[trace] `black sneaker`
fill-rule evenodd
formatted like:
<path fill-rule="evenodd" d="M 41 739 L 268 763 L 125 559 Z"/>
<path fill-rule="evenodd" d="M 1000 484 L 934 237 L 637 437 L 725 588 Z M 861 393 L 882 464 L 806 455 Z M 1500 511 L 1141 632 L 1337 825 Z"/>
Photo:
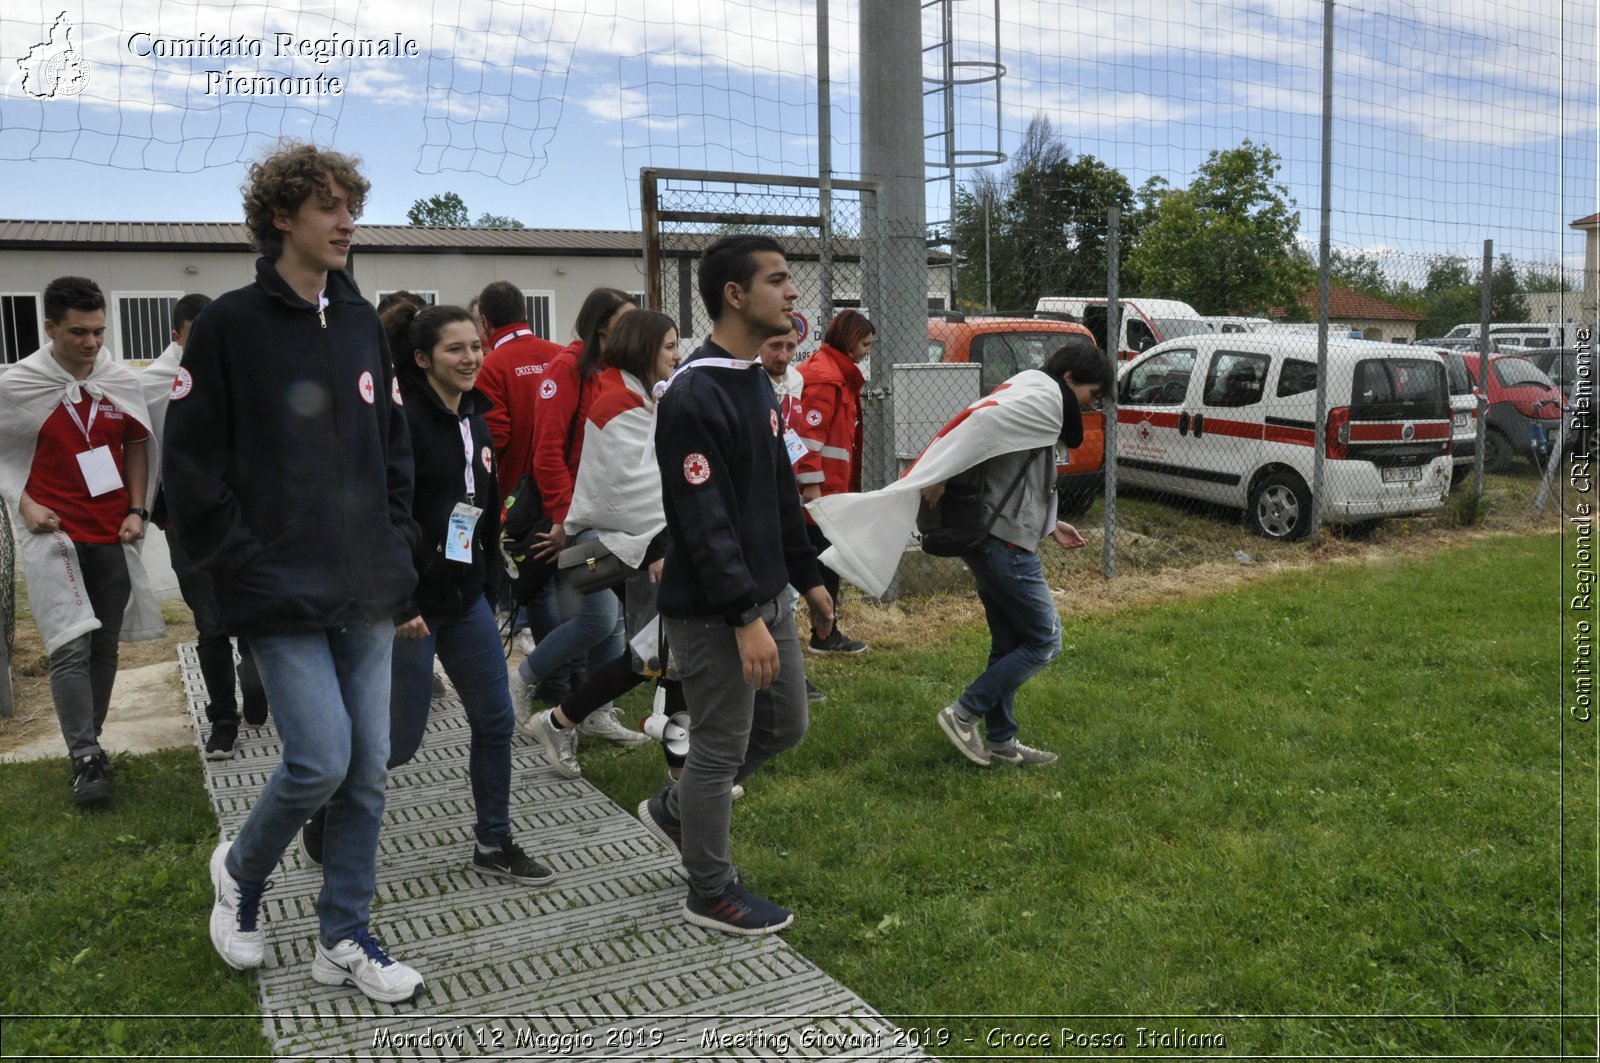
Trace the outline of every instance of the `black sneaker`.
<path fill-rule="evenodd" d="M 481 873 L 527 884 L 543 884 L 555 878 L 555 872 L 530 857 L 507 835 L 500 839 L 498 850 L 487 852 L 475 844 L 472 867 Z"/>
<path fill-rule="evenodd" d="M 815 654 L 835 653 L 858 654 L 866 652 L 869 648 L 867 643 L 845 637 L 836 625 L 826 639 L 819 639 L 813 632 L 807 647 L 808 652 Z"/>
<path fill-rule="evenodd" d="M 702 898 L 690 887 L 683 908 L 685 918 L 691 923 L 709 929 L 741 936 L 758 936 L 779 932 L 793 923 L 793 912 L 751 893 L 736 876 L 716 898 Z"/>
<path fill-rule="evenodd" d="M 212 731 L 204 746 L 204 756 L 206 760 L 218 761 L 230 759 L 234 756 L 239 725 L 232 721 L 220 721 L 213 724 Z"/>
<path fill-rule="evenodd" d="M 299 836 L 301 852 L 308 862 L 317 867 L 321 867 L 323 862 L 323 853 L 324 835 L 327 812 L 326 805 L 317 810 L 303 827 Z"/>
<path fill-rule="evenodd" d="M 241 709 L 244 721 L 248 726 L 259 727 L 267 721 L 269 714 L 267 701 L 264 692 L 247 690 L 243 693 Z"/>
<path fill-rule="evenodd" d="M 672 818 L 667 814 L 662 796 L 658 794 L 641 802 L 637 810 L 638 817 L 647 830 L 656 838 L 672 848 L 676 852 L 681 852 L 681 821 Z"/>
<path fill-rule="evenodd" d="M 805 683 L 807 702 L 813 704 L 822 702 L 826 700 L 826 694 L 817 688 L 807 679 Z"/>
<path fill-rule="evenodd" d="M 84 755 L 73 759 L 72 787 L 75 803 L 79 805 L 98 805 L 109 801 L 112 795 L 110 778 L 105 768 L 105 755 L 101 753 Z"/>

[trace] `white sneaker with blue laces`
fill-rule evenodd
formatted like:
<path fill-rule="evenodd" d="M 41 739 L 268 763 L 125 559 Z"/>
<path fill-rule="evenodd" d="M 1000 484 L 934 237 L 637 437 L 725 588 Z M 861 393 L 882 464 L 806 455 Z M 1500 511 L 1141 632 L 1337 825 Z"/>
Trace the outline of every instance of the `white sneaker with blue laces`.
<path fill-rule="evenodd" d="M 422 976 L 414 969 L 389 957 L 366 930 L 362 928 L 353 938 L 345 939 L 330 948 L 318 940 L 311 974 L 316 982 L 329 986 L 353 985 L 371 999 L 386 1003 L 396 1003 L 410 1000 L 421 994 L 425 988 Z"/>

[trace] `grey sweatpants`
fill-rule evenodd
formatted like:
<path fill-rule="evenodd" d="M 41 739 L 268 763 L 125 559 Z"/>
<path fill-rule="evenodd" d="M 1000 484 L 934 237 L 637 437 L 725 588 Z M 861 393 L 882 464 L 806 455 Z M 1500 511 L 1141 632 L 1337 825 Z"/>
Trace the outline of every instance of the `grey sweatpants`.
<path fill-rule="evenodd" d="M 84 585 L 100 627 L 59 647 L 49 658 L 50 688 L 59 723 L 70 756 L 76 758 L 101 752 L 98 739 L 105 723 L 118 663 L 118 640 L 130 593 L 130 578 L 123 544 L 74 543 Z"/>
<path fill-rule="evenodd" d="M 802 739 L 809 724 L 802 651 L 798 636 L 792 602 L 770 601 L 760 607 L 776 644 L 781 667 L 774 686 L 758 692 L 745 681 L 734 629 L 722 620 L 666 619 L 669 648 L 682 683 L 690 719 L 690 749 L 682 778 L 665 795 L 667 813 L 681 822 L 682 860 L 692 888 L 702 897 L 717 897 L 735 876 L 730 854 L 732 786 Z"/>

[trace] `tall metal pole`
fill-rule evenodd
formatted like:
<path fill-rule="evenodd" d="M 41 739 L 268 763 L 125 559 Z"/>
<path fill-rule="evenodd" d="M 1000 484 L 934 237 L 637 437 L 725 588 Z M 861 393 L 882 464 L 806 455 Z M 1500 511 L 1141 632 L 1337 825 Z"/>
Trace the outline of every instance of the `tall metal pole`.
<path fill-rule="evenodd" d="M 1117 429 L 1117 379 L 1116 344 L 1108 343 L 1113 375 L 1111 383 L 1105 390 L 1103 402 L 1103 466 L 1104 500 L 1102 562 L 1104 579 L 1111 580 L 1115 575 L 1115 536 L 1117 525 L 1116 433 Z M 1107 213 L 1107 337 L 1120 336 L 1120 207 L 1111 205 Z"/>
<path fill-rule="evenodd" d="M 818 309 L 822 319 L 814 324 L 818 329 L 824 328 L 832 314 L 834 299 L 832 229 L 831 101 L 829 13 L 828 0 L 818 0 L 817 7 L 818 56 L 817 61 L 818 167 L 819 233 L 819 277 L 821 289 L 821 304 Z"/>
<path fill-rule="evenodd" d="M 955 104 L 956 85 L 955 76 L 953 0 L 943 0 L 944 60 L 944 83 L 945 167 L 949 177 L 947 224 L 947 246 L 950 257 L 948 274 L 950 290 L 949 306 L 955 307 L 958 287 L 958 251 L 955 227 L 957 195 Z"/>
<path fill-rule="evenodd" d="M 1321 188 L 1318 283 L 1317 378 L 1315 410 L 1312 497 L 1309 533 L 1314 536 L 1321 526 L 1326 444 L 1329 293 L 1331 253 L 1331 186 L 1333 129 L 1334 0 L 1324 0 L 1323 65 L 1322 79 Z"/>
<path fill-rule="evenodd" d="M 863 261 L 863 288 L 876 294 L 871 309 L 878 336 L 870 360 L 870 389 L 866 394 L 863 479 L 868 490 L 891 482 L 898 474 L 893 447 L 893 364 L 924 360 L 926 347 L 928 266 L 922 81 L 921 10 L 917 0 L 873 0 L 860 6 L 862 179 L 879 186 L 863 246 L 881 250 L 870 264 Z"/>
<path fill-rule="evenodd" d="M 1493 241 L 1485 239 L 1480 289 L 1479 365 L 1478 385 L 1483 395 L 1487 395 L 1489 391 L 1488 375 L 1491 371 L 1489 327 L 1491 312 L 1491 290 L 1493 255 Z M 1476 446 L 1474 465 L 1474 498 L 1481 501 L 1484 481 L 1487 408 L 1480 408 L 1480 415 L 1477 420 Z"/>

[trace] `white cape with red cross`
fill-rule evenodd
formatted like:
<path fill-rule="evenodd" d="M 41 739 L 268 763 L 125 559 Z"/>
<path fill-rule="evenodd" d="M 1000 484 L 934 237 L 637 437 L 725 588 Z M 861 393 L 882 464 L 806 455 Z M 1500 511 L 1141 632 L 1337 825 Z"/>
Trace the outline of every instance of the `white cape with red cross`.
<path fill-rule="evenodd" d="M 986 460 L 1007 453 L 1055 445 L 1063 426 L 1063 402 L 1060 384 L 1044 372 L 1027 369 L 966 408 L 941 429 L 902 478 L 876 491 L 825 496 L 808 503 L 807 510 L 832 543 L 819 560 L 872 597 L 879 597 L 888 589 L 915 528 L 921 489 L 944 481 Z"/>

